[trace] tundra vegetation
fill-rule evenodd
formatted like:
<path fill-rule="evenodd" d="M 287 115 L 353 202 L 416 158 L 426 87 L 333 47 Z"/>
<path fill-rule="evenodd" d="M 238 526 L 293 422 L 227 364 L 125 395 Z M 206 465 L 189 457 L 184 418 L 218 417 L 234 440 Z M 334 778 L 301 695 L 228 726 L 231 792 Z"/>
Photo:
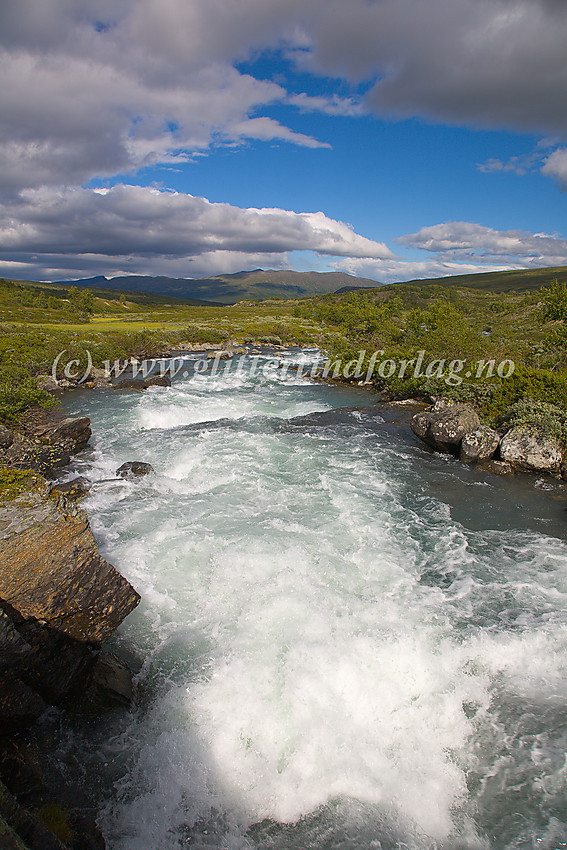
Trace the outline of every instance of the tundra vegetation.
<path fill-rule="evenodd" d="M 538 429 L 548 422 L 562 439 L 566 437 L 567 383 L 567 287 L 564 280 L 549 281 L 547 274 L 538 279 L 532 269 L 516 290 L 492 291 L 488 274 L 462 287 L 459 280 L 402 284 L 288 300 L 241 301 L 233 305 L 201 306 L 179 299 L 129 292 L 84 289 L 5 280 L 0 280 L 0 422 L 13 425 L 29 406 L 54 404 L 53 397 L 37 386 L 37 376 L 49 374 L 58 353 L 65 350 L 64 362 L 74 358 L 85 364 L 87 348 L 96 367 L 116 358 L 157 356 L 172 350 L 181 343 L 222 343 L 230 339 L 243 343 L 317 345 L 346 362 L 365 350 L 365 365 L 374 351 L 383 352 L 375 365 L 371 381 L 390 399 L 442 395 L 473 403 L 486 423 L 528 424 Z M 434 370 L 416 375 L 412 363 L 422 350 L 424 363 L 466 361 L 457 379 L 449 383 Z M 379 371 L 379 360 L 408 361 L 405 373 L 383 377 Z M 514 373 L 502 378 L 490 364 L 507 360 L 514 361 Z"/>

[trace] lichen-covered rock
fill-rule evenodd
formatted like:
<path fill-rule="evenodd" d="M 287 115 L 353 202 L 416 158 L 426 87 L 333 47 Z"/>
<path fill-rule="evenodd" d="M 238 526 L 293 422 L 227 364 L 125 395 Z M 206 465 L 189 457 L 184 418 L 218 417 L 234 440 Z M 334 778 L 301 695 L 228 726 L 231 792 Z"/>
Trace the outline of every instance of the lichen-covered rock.
<path fill-rule="evenodd" d="M 58 494 L 47 495 L 46 489 L 42 492 L 28 491 L 13 501 L 0 504 L 0 598 L 6 601 L 23 620 L 42 621 L 46 626 L 78 641 L 99 645 L 108 638 L 122 621 L 138 604 L 140 597 L 127 581 L 100 555 L 85 512 Z"/>
<path fill-rule="evenodd" d="M 430 409 L 417 414 L 412 418 L 411 427 L 414 433 L 434 448 L 454 453 L 458 451 L 464 436 L 476 430 L 481 426 L 477 413 L 471 405 L 459 403 L 446 399 L 438 399 Z"/>
<path fill-rule="evenodd" d="M 500 454 L 503 460 L 509 462 L 514 468 L 527 471 L 555 473 L 560 470 L 563 459 L 563 451 L 557 439 L 553 437 L 538 434 L 526 426 L 515 426 L 503 438 L 500 445 Z"/>
<path fill-rule="evenodd" d="M 479 428 L 465 435 L 462 440 L 460 450 L 460 459 L 465 462 L 474 463 L 482 462 L 488 460 L 493 457 L 498 447 L 500 440 L 500 435 L 494 430 L 486 426 L 480 426 Z"/>

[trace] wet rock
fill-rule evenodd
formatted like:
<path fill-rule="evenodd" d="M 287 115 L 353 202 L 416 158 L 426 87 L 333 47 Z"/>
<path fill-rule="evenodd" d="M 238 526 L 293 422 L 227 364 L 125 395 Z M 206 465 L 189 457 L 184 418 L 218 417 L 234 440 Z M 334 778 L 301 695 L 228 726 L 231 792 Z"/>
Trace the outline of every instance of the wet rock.
<path fill-rule="evenodd" d="M 147 385 L 145 380 L 136 378 L 123 378 L 118 380 L 114 385 L 113 383 L 113 388 L 117 390 L 130 389 L 134 389 L 138 391 L 143 391 L 147 389 Z"/>
<path fill-rule="evenodd" d="M 155 471 L 151 464 L 145 462 L 135 461 L 130 461 L 122 464 L 116 471 L 116 475 L 121 478 L 130 479 L 147 475 Z"/>
<path fill-rule="evenodd" d="M 172 383 L 169 375 L 160 375 L 147 378 L 145 382 L 148 388 L 153 386 L 164 387 L 171 387 Z"/>
<path fill-rule="evenodd" d="M 3 734 L 13 734 L 27 728 L 42 715 L 48 706 L 41 696 L 30 686 L 26 684 L 15 670 L 9 657 L 4 657 L 0 662 L 0 722 Z"/>
<path fill-rule="evenodd" d="M 492 458 L 498 447 L 500 440 L 500 435 L 492 429 L 486 426 L 480 426 L 478 429 L 467 434 L 463 437 L 460 448 L 460 459 L 465 462 L 478 463 Z"/>
<path fill-rule="evenodd" d="M 438 399 L 430 409 L 417 414 L 412 418 L 411 427 L 414 433 L 434 448 L 454 453 L 458 451 L 464 436 L 476 430 L 481 426 L 477 413 L 471 405 L 458 403 L 448 399 Z"/>
<path fill-rule="evenodd" d="M 39 758 L 30 745 L 20 736 L 12 739 L 2 738 L 0 742 L 0 779 L 11 793 L 20 796 L 36 794 L 42 790 L 45 784 L 44 777 Z"/>
<path fill-rule="evenodd" d="M 509 462 L 514 468 L 526 471 L 555 473 L 561 469 L 563 458 L 563 451 L 557 439 L 534 432 L 526 426 L 515 426 L 503 438 L 500 445 L 500 454 L 503 460 Z"/>
<path fill-rule="evenodd" d="M 74 501 L 77 501 L 86 496 L 90 489 L 90 482 L 86 479 L 79 476 L 69 481 L 55 482 L 51 487 L 51 492 L 55 492 L 65 496 L 65 497 Z"/>
<path fill-rule="evenodd" d="M 29 469 L 49 478 L 53 477 L 61 469 L 69 464 L 71 457 L 70 452 L 61 446 L 45 446 L 34 442 L 20 435 L 16 435 L 13 444 L 2 453 L 1 462 L 15 469 Z"/>
<path fill-rule="evenodd" d="M 27 850 L 65 850 L 65 846 L 43 822 L 34 814 L 22 808 L 4 785 L 0 782 L 0 835 L 3 840 L 6 834 L 13 843 L 2 844 L 2 847 L 12 847 Z M 3 836 L 2 831 L 7 824 L 8 829 Z"/>
<path fill-rule="evenodd" d="M 514 470 L 511 464 L 505 461 L 498 461 L 493 459 L 480 463 L 480 468 L 485 471 L 500 475 L 506 475 L 513 474 Z"/>
<path fill-rule="evenodd" d="M 96 823 L 93 819 L 78 813 L 70 813 L 69 817 L 70 825 L 72 829 L 74 838 L 69 850 L 105 850 L 106 846 L 104 838 Z"/>
<path fill-rule="evenodd" d="M 133 699 L 132 672 L 126 663 L 115 654 L 104 650 L 99 655 L 89 674 L 88 682 L 82 690 L 75 709 L 83 713 L 91 713 L 100 714 L 108 710 L 118 707 L 129 706 Z"/>
<path fill-rule="evenodd" d="M 89 417 L 66 417 L 49 423 L 45 426 L 39 426 L 34 429 L 34 433 L 41 441 L 50 445 L 64 446 L 73 454 L 81 450 L 87 445 L 92 434 L 91 427 L 91 423 Z"/>

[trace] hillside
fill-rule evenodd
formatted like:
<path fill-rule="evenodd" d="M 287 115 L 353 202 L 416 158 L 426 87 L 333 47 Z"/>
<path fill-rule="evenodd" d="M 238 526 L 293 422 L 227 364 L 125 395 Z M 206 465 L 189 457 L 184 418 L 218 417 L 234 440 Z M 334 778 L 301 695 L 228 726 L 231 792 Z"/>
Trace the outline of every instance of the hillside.
<path fill-rule="evenodd" d="M 491 272 L 426 279 L 416 279 L 395 285 L 414 285 L 418 286 L 439 285 L 447 287 L 455 286 L 461 288 L 476 289 L 493 293 L 513 291 L 523 292 L 538 289 L 542 286 L 547 286 L 555 280 L 567 280 L 567 266 L 561 266 L 498 272 Z"/>
<path fill-rule="evenodd" d="M 355 288 L 380 287 L 380 282 L 364 278 L 359 278 L 340 272 L 321 273 L 274 270 L 264 271 L 258 269 L 250 272 L 242 272 L 201 279 L 182 279 L 159 276 L 123 276 L 107 279 L 101 276 L 73 281 L 56 281 L 51 286 L 73 286 L 109 290 L 134 291 L 162 296 L 228 304 L 243 300 L 265 300 L 271 298 L 296 298 L 332 292 L 344 287 Z"/>

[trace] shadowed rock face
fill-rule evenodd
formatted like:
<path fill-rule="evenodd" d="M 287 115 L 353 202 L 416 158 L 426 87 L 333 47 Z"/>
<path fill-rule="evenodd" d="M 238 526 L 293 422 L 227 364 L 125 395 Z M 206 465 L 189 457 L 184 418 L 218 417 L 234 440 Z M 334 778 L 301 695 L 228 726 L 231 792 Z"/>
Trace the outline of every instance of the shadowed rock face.
<path fill-rule="evenodd" d="M 58 494 L 28 492 L 14 501 L 0 505 L 0 595 L 23 620 L 34 619 L 78 641 L 96 645 L 103 643 L 139 602 L 140 597 L 127 581 L 100 555 L 85 512 Z"/>

